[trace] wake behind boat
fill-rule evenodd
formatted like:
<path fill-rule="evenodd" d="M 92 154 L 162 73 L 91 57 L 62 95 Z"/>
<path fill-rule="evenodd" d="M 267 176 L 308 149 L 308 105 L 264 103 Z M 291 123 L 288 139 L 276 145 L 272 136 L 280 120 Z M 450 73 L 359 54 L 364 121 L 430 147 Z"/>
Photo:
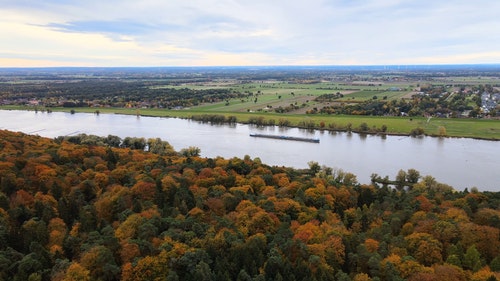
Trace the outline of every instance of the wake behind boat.
<path fill-rule="evenodd" d="M 320 140 L 316 138 L 308 138 L 298 137 L 279 135 L 275 135 L 259 134 L 251 133 L 250 136 L 253 137 L 269 138 L 274 139 L 286 140 L 301 141 L 307 142 L 318 143 L 320 142 Z"/>

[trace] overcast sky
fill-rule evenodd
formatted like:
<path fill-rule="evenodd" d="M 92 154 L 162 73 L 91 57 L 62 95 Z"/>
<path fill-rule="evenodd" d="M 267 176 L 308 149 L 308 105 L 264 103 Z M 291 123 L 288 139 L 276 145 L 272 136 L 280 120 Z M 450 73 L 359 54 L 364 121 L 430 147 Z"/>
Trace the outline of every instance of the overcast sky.
<path fill-rule="evenodd" d="M 207 66 L 252 65 L 378 65 L 500 63 L 500 1 L 495 0 L 270 0 L 44 0 L 0 0 L 0 67 L 37 66 Z"/>

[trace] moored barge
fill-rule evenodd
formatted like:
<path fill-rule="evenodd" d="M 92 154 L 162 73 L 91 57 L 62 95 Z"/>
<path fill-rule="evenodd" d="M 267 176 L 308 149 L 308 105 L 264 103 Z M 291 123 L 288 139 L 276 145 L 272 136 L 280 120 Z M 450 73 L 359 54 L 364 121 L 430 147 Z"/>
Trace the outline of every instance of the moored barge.
<path fill-rule="evenodd" d="M 287 140 L 300 141 L 316 143 L 318 143 L 321 141 L 317 138 L 312 138 L 296 137 L 292 136 L 276 135 L 259 134 L 251 133 L 250 136 L 253 137 L 269 138 L 274 139 Z"/>

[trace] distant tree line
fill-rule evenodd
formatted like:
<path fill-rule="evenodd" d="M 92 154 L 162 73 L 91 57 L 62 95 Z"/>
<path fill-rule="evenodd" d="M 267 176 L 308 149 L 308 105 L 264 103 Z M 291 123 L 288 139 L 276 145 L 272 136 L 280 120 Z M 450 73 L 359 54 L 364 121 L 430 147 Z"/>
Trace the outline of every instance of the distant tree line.
<path fill-rule="evenodd" d="M 0 83 L 0 88 L 1 98 L 13 102 L 25 102 L 31 99 L 36 99 L 40 100 L 40 104 L 48 107 L 53 106 L 76 107 L 88 106 L 135 107 L 168 108 L 196 106 L 201 103 L 209 103 L 218 102 L 234 98 L 243 98 L 248 96 L 248 94 L 236 92 L 226 89 L 201 89 L 177 88 L 164 82 L 123 81 L 111 80 L 85 80 L 75 82 L 69 81 L 37 83 L 21 83 L 13 87 L 9 84 Z"/>
<path fill-rule="evenodd" d="M 192 115 L 191 118 L 192 120 L 199 121 L 204 123 L 219 124 L 223 124 L 227 123 L 229 124 L 233 124 L 237 122 L 237 118 L 234 116 L 228 116 L 217 114 L 203 114 L 199 115 Z"/>

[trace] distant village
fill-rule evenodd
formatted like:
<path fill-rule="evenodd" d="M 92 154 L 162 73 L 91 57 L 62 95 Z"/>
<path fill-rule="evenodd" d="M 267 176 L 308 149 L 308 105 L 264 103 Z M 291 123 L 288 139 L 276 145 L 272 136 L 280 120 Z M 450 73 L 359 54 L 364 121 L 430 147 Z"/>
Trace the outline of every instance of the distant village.
<path fill-rule="evenodd" d="M 483 92 L 481 95 L 481 109 L 482 113 L 487 114 L 488 114 L 493 111 L 496 110 L 499 105 L 500 99 L 500 93 L 493 93 Z"/>

